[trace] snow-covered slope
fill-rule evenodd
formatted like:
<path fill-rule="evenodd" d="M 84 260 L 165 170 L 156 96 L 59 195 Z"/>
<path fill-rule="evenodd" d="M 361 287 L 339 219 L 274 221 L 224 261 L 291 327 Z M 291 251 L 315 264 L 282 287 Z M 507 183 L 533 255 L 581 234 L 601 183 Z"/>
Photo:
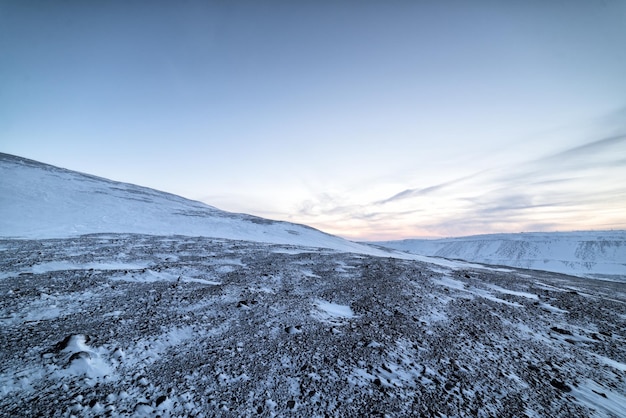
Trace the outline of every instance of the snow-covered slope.
<path fill-rule="evenodd" d="M 113 181 L 56 167 L 19 157 L 0 153 L 0 237 L 29 238 L 60 238 L 92 233 L 138 233 L 156 235 L 174 235 L 201 236 L 283 244 L 301 245 L 372 254 L 387 254 L 380 250 L 321 232 L 307 226 L 270 220 L 243 214 L 229 213 L 203 203 L 147 188 Z"/>
<path fill-rule="evenodd" d="M 382 246 L 421 255 L 458 259 L 474 262 L 509 266 L 563 273 L 587 277 L 626 278 L 626 231 L 585 231 L 579 232 L 528 233 L 510 234 L 495 234 L 433 240 L 419 240 L 415 239 L 396 241 L 377 242 Z"/>
<path fill-rule="evenodd" d="M 360 245 L 302 226 L 225 212 L 209 206 L 150 189 L 114 182 L 0 154 L 0 411 L 2 416 L 162 417 L 187 416 L 477 416 L 626 417 L 626 282 L 583 279 L 541 271 L 530 272 L 437 259 Z"/>

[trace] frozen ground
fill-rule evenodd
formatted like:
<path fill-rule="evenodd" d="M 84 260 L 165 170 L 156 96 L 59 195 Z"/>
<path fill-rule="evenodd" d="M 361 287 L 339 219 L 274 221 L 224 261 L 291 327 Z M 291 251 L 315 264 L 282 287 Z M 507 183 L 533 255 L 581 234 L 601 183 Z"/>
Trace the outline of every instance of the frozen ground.
<path fill-rule="evenodd" d="M 505 416 L 618 417 L 626 415 L 626 283 L 583 279 L 551 273 L 481 268 L 452 263 L 439 265 L 283 244 L 269 244 L 220 239 L 122 234 L 97 234 L 71 238 L 36 240 L 0 240 L 0 410 L 4 416 L 320 416 Z"/>

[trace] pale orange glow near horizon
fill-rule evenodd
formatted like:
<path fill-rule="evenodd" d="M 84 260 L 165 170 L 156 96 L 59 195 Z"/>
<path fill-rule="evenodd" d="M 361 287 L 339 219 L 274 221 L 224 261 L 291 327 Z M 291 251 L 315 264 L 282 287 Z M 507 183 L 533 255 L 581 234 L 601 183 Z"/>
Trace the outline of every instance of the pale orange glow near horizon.
<path fill-rule="evenodd" d="M 498 2 L 477 0 L 470 2 L 198 2 L 146 4 L 139 2 L 46 2 L 37 8 L 30 2 L 3 2 L 0 15 L 0 43 L 2 47 L 2 97 L 0 101 L 0 151 L 90 174 L 173 193 L 230 211 L 307 224 L 354 240 L 452 236 L 501 232 L 626 228 L 626 1 Z"/>

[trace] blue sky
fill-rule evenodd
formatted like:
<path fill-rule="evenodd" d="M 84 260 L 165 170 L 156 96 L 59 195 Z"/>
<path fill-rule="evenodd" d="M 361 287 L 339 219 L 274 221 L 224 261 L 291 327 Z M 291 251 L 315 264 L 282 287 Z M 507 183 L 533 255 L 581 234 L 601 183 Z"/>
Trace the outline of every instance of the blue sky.
<path fill-rule="evenodd" d="M 0 150 L 60 166 L 175 193 L 228 210 L 303 223 L 350 238 L 379 239 L 508 232 L 626 228 L 626 1 L 470 1 L 209 2 L 69 1 L 0 1 Z"/>

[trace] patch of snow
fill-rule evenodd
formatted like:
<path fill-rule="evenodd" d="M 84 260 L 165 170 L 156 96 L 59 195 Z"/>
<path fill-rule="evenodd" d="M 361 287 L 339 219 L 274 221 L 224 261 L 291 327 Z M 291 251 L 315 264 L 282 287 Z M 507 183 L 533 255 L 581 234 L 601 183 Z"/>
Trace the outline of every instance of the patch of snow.
<path fill-rule="evenodd" d="M 176 281 L 182 276 L 166 272 L 152 271 L 154 270 L 146 269 L 148 270 L 137 272 L 128 272 L 121 275 L 115 276 L 110 279 L 116 281 L 139 282 L 148 283 L 160 281 Z"/>
<path fill-rule="evenodd" d="M 607 357 L 596 354 L 596 358 L 601 362 L 611 367 L 626 373 L 626 364 L 614 360 Z"/>
<path fill-rule="evenodd" d="M 110 380 L 113 376 L 113 368 L 102 356 L 108 354 L 107 350 L 100 348 L 93 348 L 86 344 L 86 336 L 80 335 L 73 335 L 67 345 L 63 352 L 69 354 L 69 366 L 64 369 L 58 369 L 55 373 L 58 377 L 62 377 L 67 374 L 78 376 L 84 375 L 92 379 L 103 378 L 107 377 Z"/>
<path fill-rule="evenodd" d="M 569 313 L 569 311 L 561 309 L 544 302 L 542 302 L 538 305 L 543 309 L 554 313 Z"/>
<path fill-rule="evenodd" d="M 516 307 L 522 307 L 524 306 L 520 304 L 515 302 L 512 302 L 498 298 L 487 292 L 471 292 L 481 296 L 488 300 L 490 300 L 494 302 L 501 303 L 511 306 Z"/>
<path fill-rule="evenodd" d="M 455 289 L 460 290 L 467 291 L 465 283 L 462 282 L 458 280 L 456 280 L 446 276 L 444 276 L 437 279 L 432 279 L 433 283 Z"/>
<path fill-rule="evenodd" d="M 132 263 L 115 263 L 111 262 L 103 263 L 91 263 L 79 264 L 66 261 L 53 261 L 35 265 L 31 267 L 31 272 L 35 274 L 40 274 L 57 271 L 70 270 L 87 270 L 91 269 L 96 270 L 136 270 L 145 268 L 149 266 L 149 263 L 140 263 L 136 262 Z"/>
<path fill-rule="evenodd" d="M 183 282 L 192 282 L 209 285 L 219 285 L 223 284 L 221 282 L 205 280 L 206 279 L 187 278 L 183 278 Z"/>
<path fill-rule="evenodd" d="M 348 318 L 354 318 L 355 316 L 351 308 L 346 305 L 342 305 L 334 303 L 321 300 L 315 300 L 315 306 L 325 313 L 327 315 L 331 317 Z"/>
<path fill-rule="evenodd" d="M 502 303 L 510 306 L 519 307 L 523 307 L 523 305 L 498 298 L 486 290 L 468 286 L 461 281 L 453 279 L 444 275 L 443 277 L 436 279 L 432 279 L 433 283 L 453 289 L 461 291 L 493 301 L 498 303 Z M 521 293 L 528 296 L 529 294 L 522 292 L 511 291 L 497 286 L 493 286 L 494 290 L 498 290 L 502 293 L 514 294 L 517 295 Z"/>
<path fill-rule="evenodd" d="M 624 394 L 615 392 L 591 380 L 587 380 L 576 387 L 572 388 L 571 394 L 579 403 L 588 407 L 596 412 L 596 416 L 603 417 L 626 417 L 626 397 Z"/>
<path fill-rule="evenodd" d="M 519 296 L 531 299 L 537 300 L 538 296 L 537 295 L 526 292 L 516 291 L 508 289 L 506 289 L 496 285 L 490 284 L 488 287 L 498 292 L 511 295 Z"/>

